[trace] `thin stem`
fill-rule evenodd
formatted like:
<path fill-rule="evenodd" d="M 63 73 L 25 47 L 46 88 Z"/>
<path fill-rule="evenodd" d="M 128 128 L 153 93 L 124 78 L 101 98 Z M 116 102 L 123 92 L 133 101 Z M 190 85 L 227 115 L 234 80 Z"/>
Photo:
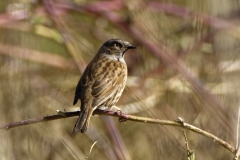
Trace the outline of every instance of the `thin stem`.
<path fill-rule="evenodd" d="M 239 128 L 240 114 L 240 108 L 239 106 L 238 116 L 237 127 L 236 140 L 236 148 L 238 148 L 239 144 Z"/>
<path fill-rule="evenodd" d="M 87 160 L 94 146 L 98 141 L 95 141 L 91 147 L 88 154 L 87 155 L 85 159 L 86 160 Z"/>
<path fill-rule="evenodd" d="M 238 160 L 238 158 L 240 154 L 239 140 L 239 130 L 240 116 L 240 108 L 239 106 L 238 116 L 237 127 L 236 140 L 236 148 L 237 150 L 235 155 L 234 160 Z"/>

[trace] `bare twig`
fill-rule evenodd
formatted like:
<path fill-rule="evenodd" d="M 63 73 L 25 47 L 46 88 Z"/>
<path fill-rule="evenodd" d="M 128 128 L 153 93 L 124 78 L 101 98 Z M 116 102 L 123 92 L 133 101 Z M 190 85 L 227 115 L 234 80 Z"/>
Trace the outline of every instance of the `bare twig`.
<path fill-rule="evenodd" d="M 237 126 L 236 141 L 236 148 L 237 150 L 235 156 L 233 160 L 238 160 L 240 154 L 239 139 L 239 130 L 240 116 L 240 108 L 239 106 L 238 117 Z"/>
<path fill-rule="evenodd" d="M 195 156 L 194 151 L 189 149 L 189 147 L 188 142 L 185 130 L 183 130 L 185 141 L 187 151 L 187 155 L 189 160 L 195 160 Z"/>
<path fill-rule="evenodd" d="M 184 138 L 185 138 L 185 142 L 187 150 L 188 151 L 189 151 L 189 147 L 187 138 L 185 130 L 183 130 Z"/>
<path fill-rule="evenodd" d="M 87 155 L 85 159 L 85 160 L 88 159 L 89 156 L 94 146 L 98 141 L 95 141 L 91 147 L 88 154 Z"/>
<path fill-rule="evenodd" d="M 128 120 L 133 121 L 145 123 L 157 124 L 174 126 L 181 127 L 185 129 L 187 129 L 202 135 L 210 139 L 219 144 L 231 152 L 234 153 L 236 152 L 235 148 L 233 147 L 225 141 L 210 133 L 194 126 L 187 123 L 184 123 L 184 125 L 175 121 L 166 120 L 162 120 L 150 118 L 135 116 L 127 114 L 121 113 L 123 114 L 119 114 L 116 112 L 101 110 L 98 109 L 93 112 L 93 114 L 103 115 L 107 115 L 110 116 L 117 117 Z M 79 116 L 80 112 L 81 111 L 76 111 L 72 112 L 65 112 L 65 113 L 64 117 L 61 113 L 61 115 L 58 114 L 56 115 L 47 116 L 39 118 L 30 119 L 17 122 L 8 123 L 6 124 L 0 125 L 0 129 L 5 129 L 7 130 L 12 128 L 41 122 L 48 121 L 65 118 L 70 117 Z"/>

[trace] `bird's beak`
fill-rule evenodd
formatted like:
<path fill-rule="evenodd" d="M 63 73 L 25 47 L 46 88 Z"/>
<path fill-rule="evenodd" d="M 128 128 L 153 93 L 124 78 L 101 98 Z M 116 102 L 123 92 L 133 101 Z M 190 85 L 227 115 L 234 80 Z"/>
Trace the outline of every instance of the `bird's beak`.
<path fill-rule="evenodd" d="M 138 47 L 132 46 L 128 46 L 127 49 L 136 49 Z"/>

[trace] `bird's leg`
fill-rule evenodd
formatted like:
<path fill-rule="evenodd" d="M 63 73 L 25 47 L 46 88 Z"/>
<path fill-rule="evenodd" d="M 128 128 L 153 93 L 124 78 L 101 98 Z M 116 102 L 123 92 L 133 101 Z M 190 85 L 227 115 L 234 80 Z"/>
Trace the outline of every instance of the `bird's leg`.
<path fill-rule="evenodd" d="M 108 107 L 103 105 L 97 108 L 105 111 L 109 111 L 109 112 L 113 110 L 114 109 L 118 114 L 119 116 L 119 112 L 122 113 L 120 108 L 115 106 L 116 105 L 114 105 L 110 107 Z"/>
<path fill-rule="evenodd" d="M 121 116 L 122 114 L 121 108 L 118 107 L 114 105 L 110 108 L 110 111 L 112 111 L 112 109 L 116 110 L 117 114 L 117 115 Z"/>
<path fill-rule="evenodd" d="M 115 105 L 111 107 L 110 110 L 110 111 L 114 108 L 115 109 L 117 114 L 119 117 L 119 123 L 121 123 L 127 121 L 127 117 L 124 116 L 121 110 L 121 108 L 117 107 Z"/>
<path fill-rule="evenodd" d="M 121 111 L 122 110 L 118 107 L 114 105 L 110 107 L 110 111 L 112 111 L 112 109 L 113 109 L 117 111 Z"/>
<path fill-rule="evenodd" d="M 98 107 L 98 109 L 103 110 L 107 110 L 109 108 L 106 106 L 102 105 Z"/>

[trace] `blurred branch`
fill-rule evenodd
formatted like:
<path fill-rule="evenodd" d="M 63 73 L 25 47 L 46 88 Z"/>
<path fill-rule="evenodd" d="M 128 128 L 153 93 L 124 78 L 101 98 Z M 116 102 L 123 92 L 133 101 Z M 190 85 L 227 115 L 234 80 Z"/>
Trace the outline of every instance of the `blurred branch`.
<path fill-rule="evenodd" d="M 62 10 L 60 8 L 54 7 L 52 1 L 48 0 L 42 0 L 44 4 L 44 7 L 46 12 L 53 21 L 55 24 L 56 28 L 60 33 L 64 39 L 64 44 L 66 48 L 70 54 L 73 58 L 75 64 L 81 73 L 83 73 L 84 69 L 87 66 L 82 63 L 83 61 L 81 57 L 80 62 L 77 60 L 76 56 L 77 54 L 75 49 L 72 43 L 71 42 L 71 37 L 68 33 L 67 30 L 67 26 L 65 24 L 61 14 L 60 14 Z"/>
<path fill-rule="evenodd" d="M 138 122 L 154 124 L 167 125 L 181 127 L 185 129 L 187 129 L 202 135 L 210 139 L 224 147 L 226 149 L 233 153 L 237 152 L 236 151 L 230 144 L 212 134 L 201 129 L 189 124 L 182 121 L 181 122 L 177 121 L 162 120 L 150 118 L 135 116 L 127 114 L 109 111 L 97 109 L 93 112 L 93 115 L 97 114 L 98 115 L 105 115 L 109 116 L 118 117 L 120 121 L 121 120 L 126 120 Z M 49 121 L 59 119 L 71 117 L 79 116 L 80 112 L 81 111 L 73 111 L 75 112 L 61 112 L 61 114 L 54 115 L 37 118 L 25 120 L 17 122 L 8 123 L 6 124 L 0 125 L 0 129 L 4 129 L 6 130 L 17 127 L 32 124 Z"/>
<path fill-rule="evenodd" d="M 19 11 L 15 11 L 10 13 L 6 13 L 0 14 L 0 26 L 3 25 L 14 22 L 15 21 L 26 19 L 30 17 L 30 13 L 26 10 L 17 10 Z"/>
<path fill-rule="evenodd" d="M 104 120 L 106 124 L 107 128 L 107 130 L 110 136 L 111 136 L 111 140 L 112 140 L 115 146 L 113 149 L 114 149 L 116 154 L 118 158 L 119 159 L 123 159 L 127 160 L 131 159 L 130 156 L 130 155 L 125 144 L 121 134 L 119 130 L 119 129 L 111 118 L 107 117 L 105 118 L 104 116 Z"/>
<path fill-rule="evenodd" d="M 185 50 L 181 50 L 177 52 L 177 56 L 176 57 L 180 59 L 182 59 L 195 50 L 200 48 L 205 41 L 209 39 L 213 36 L 213 33 L 209 33 L 205 35 L 200 38 L 201 39 L 196 38 L 193 43 L 193 45 Z M 161 64 L 152 70 L 148 72 L 143 76 L 141 81 L 142 81 L 141 83 L 145 82 L 143 81 L 150 77 L 157 74 L 163 74 L 163 72 L 168 68 L 165 65 Z"/>
<path fill-rule="evenodd" d="M 168 13 L 172 14 L 176 16 L 182 17 L 186 19 L 197 19 L 208 25 L 217 29 L 228 29 L 232 35 L 239 37 L 240 35 L 240 34 L 239 30 L 233 30 L 239 27 L 233 23 L 220 18 L 215 17 L 208 14 L 201 13 L 197 13 L 192 11 L 188 9 L 177 5 L 164 3 L 156 2 L 150 2 L 146 4 L 146 6 L 147 8 L 153 11 L 160 12 Z M 237 35 L 235 34 L 238 33 Z"/>
<path fill-rule="evenodd" d="M 8 45 L 1 43 L 0 44 L 0 54 L 3 54 L 11 57 L 24 59 L 27 60 L 38 62 L 44 64 L 55 67 L 68 70 L 71 70 L 75 68 L 75 65 L 72 64 L 71 61 L 70 61 L 66 59 L 61 56 L 48 53 L 46 53 L 38 51 L 25 48 L 9 45 Z"/>

